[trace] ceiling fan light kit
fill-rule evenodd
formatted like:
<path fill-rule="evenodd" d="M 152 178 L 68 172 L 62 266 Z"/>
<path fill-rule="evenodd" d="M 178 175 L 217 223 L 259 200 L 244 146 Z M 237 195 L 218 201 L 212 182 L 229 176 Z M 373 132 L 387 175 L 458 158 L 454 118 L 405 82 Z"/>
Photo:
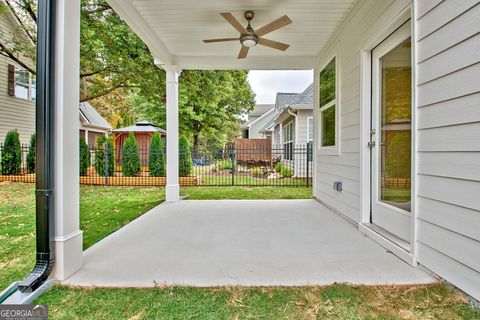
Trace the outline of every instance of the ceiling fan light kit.
<path fill-rule="evenodd" d="M 256 46 L 258 44 L 278 50 L 284 51 L 288 49 L 289 45 L 287 44 L 267 39 L 260 37 L 292 23 L 292 21 L 285 15 L 279 18 L 256 30 L 251 27 L 250 22 L 254 17 L 254 11 L 245 11 L 244 16 L 248 23 L 246 28 L 229 12 L 219 14 L 240 33 L 240 38 L 225 38 L 202 40 L 206 43 L 237 41 L 239 40 L 242 46 L 237 58 L 240 59 L 246 58 L 249 48 Z"/>

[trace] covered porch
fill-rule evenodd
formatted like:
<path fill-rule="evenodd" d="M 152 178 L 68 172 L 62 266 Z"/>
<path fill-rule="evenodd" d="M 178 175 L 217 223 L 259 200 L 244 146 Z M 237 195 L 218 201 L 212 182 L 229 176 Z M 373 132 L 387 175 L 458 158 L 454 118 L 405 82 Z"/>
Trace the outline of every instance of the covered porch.
<path fill-rule="evenodd" d="M 151 287 L 165 285 L 176 285 L 210 287 L 215 286 L 272 286 L 276 285 L 293 286 L 327 285 L 335 283 L 345 283 L 370 285 L 423 284 L 436 280 L 422 269 L 413 268 L 361 233 L 350 223 L 323 205 L 313 200 L 189 200 L 162 204 L 88 249 L 85 253 L 84 267 L 62 283 L 68 285 L 94 287 Z"/>

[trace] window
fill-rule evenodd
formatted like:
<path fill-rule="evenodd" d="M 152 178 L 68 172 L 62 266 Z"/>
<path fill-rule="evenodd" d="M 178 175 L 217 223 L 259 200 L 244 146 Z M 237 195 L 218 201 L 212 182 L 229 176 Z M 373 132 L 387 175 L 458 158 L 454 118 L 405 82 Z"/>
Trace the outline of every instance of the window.
<path fill-rule="evenodd" d="M 320 147 L 336 147 L 336 115 L 336 74 L 336 62 L 334 57 L 320 73 L 320 143 Z"/>
<path fill-rule="evenodd" d="M 15 97 L 23 99 L 35 101 L 36 95 L 36 81 L 35 77 L 28 72 L 28 71 L 21 68 L 15 67 L 15 74 L 14 78 L 15 84 Z"/>
<path fill-rule="evenodd" d="M 287 160 L 293 160 L 294 158 L 293 152 L 295 141 L 295 124 L 294 120 L 283 127 L 284 153 L 284 159 Z"/>
<path fill-rule="evenodd" d="M 308 160 L 309 162 L 313 160 L 312 153 L 313 142 L 314 132 L 313 127 L 314 129 L 314 121 L 313 117 L 309 117 L 308 119 L 307 117 L 307 154 Z"/>

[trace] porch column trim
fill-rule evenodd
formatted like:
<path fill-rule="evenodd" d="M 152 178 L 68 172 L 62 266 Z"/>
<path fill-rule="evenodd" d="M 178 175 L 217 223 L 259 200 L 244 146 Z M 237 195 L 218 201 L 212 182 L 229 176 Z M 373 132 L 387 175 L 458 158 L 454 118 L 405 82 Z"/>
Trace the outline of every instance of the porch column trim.
<path fill-rule="evenodd" d="M 54 135 L 55 147 L 54 171 L 55 181 L 54 187 L 55 223 L 55 253 L 56 259 L 53 274 L 56 279 L 63 280 L 67 278 L 83 267 L 83 252 L 82 243 L 83 239 L 79 221 L 79 168 L 78 164 L 79 154 L 79 123 L 78 119 L 79 101 L 80 43 L 80 0 L 56 0 L 55 35 L 55 131 Z"/>
<path fill-rule="evenodd" d="M 178 79 L 182 70 L 177 66 L 168 66 L 164 65 L 163 67 L 166 72 L 166 127 L 167 133 L 166 144 L 167 148 L 166 161 L 166 183 L 165 196 L 167 202 L 174 202 L 180 200 L 179 171 L 179 119 L 178 96 Z"/>

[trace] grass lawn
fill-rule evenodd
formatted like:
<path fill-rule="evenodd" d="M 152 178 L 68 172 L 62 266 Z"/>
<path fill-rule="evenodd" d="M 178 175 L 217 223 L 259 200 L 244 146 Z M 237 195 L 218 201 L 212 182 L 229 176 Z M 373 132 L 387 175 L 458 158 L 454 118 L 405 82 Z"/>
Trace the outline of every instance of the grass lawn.
<path fill-rule="evenodd" d="M 386 287 L 375 287 L 336 285 L 319 288 L 184 288 L 180 287 L 144 289 L 81 289 L 56 286 L 35 302 L 49 304 L 51 319 L 347 319 L 480 319 L 480 311 L 470 308 L 464 297 L 443 284 L 426 286 Z M 0 185 L 0 288 L 4 288 L 13 281 L 21 279 L 32 269 L 34 261 L 34 184 L 7 183 Z M 163 201 L 163 188 L 153 187 L 94 187 L 82 186 L 80 190 L 81 196 L 81 227 L 84 232 L 84 248 L 88 247 Z M 190 199 L 278 199 L 311 198 L 311 189 L 302 188 L 248 187 L 189 187 L 181 189 L 182 195 L 188 194 Z"/>

